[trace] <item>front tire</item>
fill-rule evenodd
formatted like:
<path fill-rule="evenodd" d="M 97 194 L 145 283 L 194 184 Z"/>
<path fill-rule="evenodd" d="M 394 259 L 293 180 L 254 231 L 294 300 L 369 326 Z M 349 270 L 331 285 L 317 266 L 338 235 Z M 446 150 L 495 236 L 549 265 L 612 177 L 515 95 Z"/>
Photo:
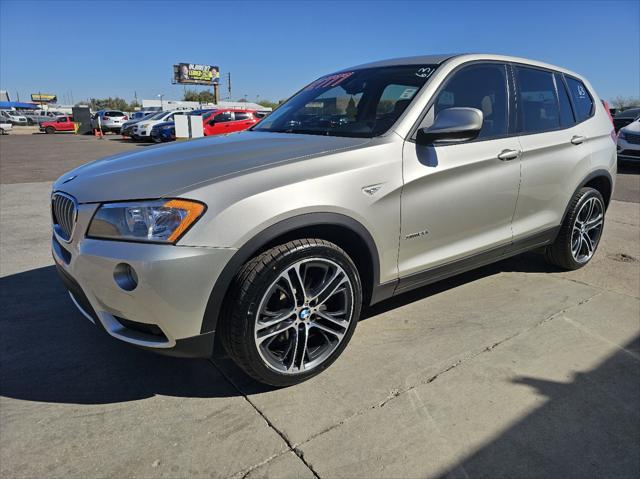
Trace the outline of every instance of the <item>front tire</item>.
<path fill-rule="evenodd" d="M 598 246 L 604 228 L 605 206 L 604 200 L 599 191 L 589 187 L 583 187 L 572 198 L 567 214 L 556 239 L 553 244 L 547 247 L 545 251 L 545 259 L 551 264 L 567 270 L 574 270 L 585 266 L 593 257 Z"/>
<path fill-rule="evenodd" d="M 45 128 L 45 132 L 48 134 L 54 134 L 56 131 L 54 127 L 49 126 Z"/>
<path fill-rule="evenodd" d="M 222 343 L 230 357 L 249 375 L 260 382 L 274 386 L 288 386 L 302 382 L 318 374 L 331 365 L 343 351 L 354 332 L 360 313 L 362 301 L 362 288 L 358 272 L 353 262 L 343 250 L 334 244 L 320 239 L 301 239 L 274 247 L 247 262 L 237 274 L 226 301 L 219 329 Z"/>

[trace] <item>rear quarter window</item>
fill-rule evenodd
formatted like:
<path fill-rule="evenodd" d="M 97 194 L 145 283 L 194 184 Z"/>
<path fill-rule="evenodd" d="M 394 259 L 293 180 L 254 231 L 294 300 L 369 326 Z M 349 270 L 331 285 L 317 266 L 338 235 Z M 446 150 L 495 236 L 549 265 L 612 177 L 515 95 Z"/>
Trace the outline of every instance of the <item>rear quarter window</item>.
<path fill-rule="evenodd" d="M 565 77 L 573 103 L 576 117 L 578 122 L 586 120 L 593 114 L 594 104 L 592 98 L 584 84 L 579 80 L 569 77 Z"/>

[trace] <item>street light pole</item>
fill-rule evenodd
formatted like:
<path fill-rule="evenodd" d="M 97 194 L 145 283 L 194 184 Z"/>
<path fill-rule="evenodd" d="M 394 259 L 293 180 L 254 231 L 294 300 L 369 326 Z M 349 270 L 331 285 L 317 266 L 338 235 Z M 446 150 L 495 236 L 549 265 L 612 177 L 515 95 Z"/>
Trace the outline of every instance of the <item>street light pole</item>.
<path fill-rule="evenodd" d="M 163 105 L 163 100 L 164 94 L 158 94 L 159 99 L 160 97 L 161 107 L 161 111 L 163 111 L 164 110 Z"/>

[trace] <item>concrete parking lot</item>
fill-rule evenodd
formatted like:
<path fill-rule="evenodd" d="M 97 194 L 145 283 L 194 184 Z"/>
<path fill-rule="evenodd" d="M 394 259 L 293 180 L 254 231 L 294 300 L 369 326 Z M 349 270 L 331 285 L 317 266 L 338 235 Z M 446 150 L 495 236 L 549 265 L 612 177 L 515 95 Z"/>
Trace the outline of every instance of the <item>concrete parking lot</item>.
<path fill-rule="evenodd" d="M 268 478 L 585 477 L 639 478 L 640 472 L 640 168 L 621 166 L 598 254 L 588 266 L 576 272 L 562 272 L 547 266 L 539 255 L 528 253 L 392 299 L 367 310 L 342 358 L 321 375 L 301 385 L 284 389 L 269 389 L 248 379 L 221 353 L 210 361 L 166 358 L 130 348 L 101 333 L 76 310 L 56 277 L 49 250 L 50 233 L 48 205 L 51 181 L 71 167 L 102 156 L 149 146 L 133 144 L 108 135 L 105 140 L 67 135 L 12 135 L 0 138 L 0 476 L 10 478 L 79 477 Z"/>

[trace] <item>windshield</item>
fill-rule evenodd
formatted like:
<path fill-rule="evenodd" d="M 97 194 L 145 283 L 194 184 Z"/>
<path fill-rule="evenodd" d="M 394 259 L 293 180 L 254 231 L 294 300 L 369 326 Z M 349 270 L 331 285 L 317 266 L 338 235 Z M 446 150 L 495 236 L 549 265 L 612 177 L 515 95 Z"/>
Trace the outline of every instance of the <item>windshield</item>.
<path fill-rule="evenodd" d="M 438 65 L 414 65 L 373 68 L 343 72 L 323 77 L 311 83 L 255 126 L 254 131 L 265 131 L 355 137 L 371 137 L 380 135 L 386 132 L 406 109 L 410 102 L 436 69 Z"/>
<path fill-rule="evenodd" d="M 156 120 L 161 118 L 170 112 L 164 111 L 160 111 L 150 116 L 143 118 L 146 120 Z"/>

